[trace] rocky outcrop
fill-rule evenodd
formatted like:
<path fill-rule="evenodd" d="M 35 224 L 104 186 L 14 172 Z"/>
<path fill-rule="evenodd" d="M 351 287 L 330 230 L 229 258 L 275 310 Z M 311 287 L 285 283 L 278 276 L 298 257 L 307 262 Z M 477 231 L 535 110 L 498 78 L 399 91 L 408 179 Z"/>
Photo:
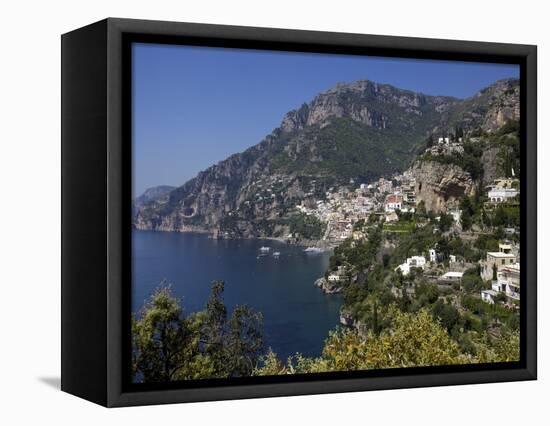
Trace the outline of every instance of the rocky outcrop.
<path fill-rule="evenodd" d="M 366 324 L 354 318 L 353 314 L 344 307 L 340 312 L 340 324 L 346 327 L 353 328 L 362 338 L 367 338 L 369 330 Z"/>
<path fill-rule="evenodd" d="M 483 121 L 481 128 L 490 133 L 494 132 L 511 120 L 519 120 L 520 116 L 519 89 L 519 81 L 507 79 L 499 81 L 486 90 L 487 93 L 479 92 L 478 97 L 488 97 L 487 103 L 488 107 L 487 111 L 484 115 Z"/>
<path fill-rule="evenodd" d="M 303 104 L 299 109 L 291 111 L 285 115 L 280 128 L 286 132 L 301 130 L 308 126 L 321 125 L 334 118 L 348 117 L 357 122 L 373 128 L 384 129 L 388 127 L 419 126 L 424 130 L 428 130 L 427 124 L 434 124 L 423 120 L 425 115 L 429 116 L 432 111 L 439 112 L 446 111 L 461 102 L 453 97 L 429 96 L 407 90 L 399 89 L 387 84 L 381 84 L 367 80 L 360 80 L 352 83 L 340 83 L 328 90 L 319 94 L 308 104 Z"/>
<path fill-rule="evenodd" d="M 483 166 L 483 187 L 487 186 L 495 180 L 499 176 L 498 165 L 498 155 L 502 148 L 494 146 L 490 146 L 483 150 L 481 158 L 481 162 Z"/>
<path fill-rule="evenodd" d="M 475 191 L 475 184 L 470 175 L 457 165 L 423 160 L 425 161 L 418 161 L 409 169 L 416 180 L 416 196 L 417 202 L 424 201 L 427 211 L 445 212 L 450 208 L 458 207 L 461 197 L 474 195 Z"/>
<path fill-rule="evenodd" d="M 319 288 L 326 294 L 337 294 L 343 292 L 343 286 L 339 283 L 334 282 L 330 282 L 323 277 L 318 279 L 314 282 L 315 286 Z"/>
<path fill-rule="evenodd" d="M 136 197 L 133 203 L 134 208 L 139 208 L 145 204 L 155 200 L 157 200 L 164 196 L 176 188 L 176 187 L 165 185 L 161 185 L 159 186 L 151 187 L 144 191 L 140 196 Z"/>
<path fill-rule="evenodd" d="M 511 120 L 519 120 L 520 111 L 519 80 L 515 79 L 505 79 L 496 82 L 480 91 L 473 96 L 451 107 L 446 114 L 443 114 L 443 123 L 450 126 L 454 123 L 461 126 L 467 132 L 476 129 L 480 129 L 488 133 L 492 133 Z"/>
<path fill-rule="evenodd" d="M 349 311 L 342 309 L 340 312 L 340 324 L 349 327 L 353 327 L 355 323 L 355 321 L 352 315 Z"/>

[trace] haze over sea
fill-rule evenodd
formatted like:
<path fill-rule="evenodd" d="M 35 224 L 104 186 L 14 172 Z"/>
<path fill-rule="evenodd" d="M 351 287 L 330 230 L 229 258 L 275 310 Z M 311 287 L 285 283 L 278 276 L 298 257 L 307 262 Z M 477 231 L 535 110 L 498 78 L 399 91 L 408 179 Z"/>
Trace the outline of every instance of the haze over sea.
<path fill-rule="evenodd" d="M 329 331 L 339 324 L 339 311 L 342 301 L 341 295 L 326 295 L 313 285 L 314 281 L 323 275 L 328 265 L 330 253 L 304 254 L 304 247 L 288 245 L 274 240 L 214 240 L 203 234 L 142 231 L 133 230 L 133 247 L 132 310 L 137 313 L 144 302 L 163 279 L 171 283 L 175 295 L 180 298 L 186 315 L 204 309 L 209 296 L 211 281 L 222 279 L 225 283 L 224 299 L 230 313 L 236 305 L 245 304 L 262 313 L 264 320 L 264 341 L 266 348 L 271 347 L 282 360 L 298 352 L 308 356 L 319 356 Z M 262 246 L 271 247 L 268 255 L 258 257 Z M 272 256 L 277 250 L 281 256 Z"/>

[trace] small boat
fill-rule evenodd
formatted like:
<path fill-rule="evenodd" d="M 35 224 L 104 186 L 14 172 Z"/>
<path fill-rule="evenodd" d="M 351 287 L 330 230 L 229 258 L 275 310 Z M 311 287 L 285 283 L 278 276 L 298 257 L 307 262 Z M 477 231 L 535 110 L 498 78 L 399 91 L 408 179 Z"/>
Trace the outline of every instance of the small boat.
<path fill-rule="evenodd" d="M 277 251 L 273 253 L 274 258 L 275 257 L 279 257 L 281 253 Z"/>
<path fill-rule="evenodd" d="M 319 253 L 323 250 L 317 247 L 308 247 L 303 251 L 306 253 Z"/>
<path fill-rule="evenodd" d="M 262 252 L 269 252 L 271 248 L 269 247 L 263 246 L 258 249 Z"/>

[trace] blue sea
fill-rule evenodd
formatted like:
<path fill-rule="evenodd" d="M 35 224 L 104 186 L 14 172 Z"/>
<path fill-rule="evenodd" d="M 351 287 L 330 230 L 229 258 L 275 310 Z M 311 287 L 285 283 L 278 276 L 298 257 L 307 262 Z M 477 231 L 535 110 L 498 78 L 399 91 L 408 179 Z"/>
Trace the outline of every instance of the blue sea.
<path fill-rule="evenodd" d="M 323 275 L 329 261 L 330 253 L 304 254 L 304 247 L 290 245 L 270 240 L 213 240 L 202 234 L 143 231 L 133 230 L 133 260 L 132 309 L 137 313 L 156 287 L 165 279 L 172 284 L 175 295 L 181 299 L 186 314 L 204 309 L 208 298 L 212 280 L 221 280 L 225 282 L 224 299 L 230 313 L 235 305 L 245 304 L 264 314 L 264 344 L 275 351 L 281 360 L 298 352 L 308 356 L 319 356 L 329 331 L 339 324 L 339 311 L 342 301 L 341 295 L 326 295 L 313 285 L 314 281 Z M 270 247 L 269 255 L 258 257 L 262 246 Z M 272 256 L 275 251 L 281 252 L 279 257 Z"/>

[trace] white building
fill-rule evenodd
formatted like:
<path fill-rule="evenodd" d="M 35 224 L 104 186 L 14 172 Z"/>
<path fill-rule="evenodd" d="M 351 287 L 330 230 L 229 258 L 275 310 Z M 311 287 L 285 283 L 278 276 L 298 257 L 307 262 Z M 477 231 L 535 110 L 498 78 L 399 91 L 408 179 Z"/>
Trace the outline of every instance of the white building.
<path fill-rule="evenodd" d="M 494 304 L 495 302 L 495 298 L 498 293 L 497 291 L 493 290 L 482 290 L 481 293 L 481 297 L 483 301 L 490 304 Z"/>
<path fill-rule="evenodd" d="M 487 196 L 491 202 L 496 203 L 500 203 L 508 200 L 515 197 L 519 194 L 519 190 L 514 187 L 518 180 L 514 179 L 506 178 L 508 179 L 499 179 L 495 180 L 493 184 L 488 187 Z"/>
<path fill-rule="evenodd" d="M 412 256 L 411 258 L 407 258 L 405 262 L 397 267 L 396 267 L 395 271 L 400 270 L 403 275 L 407 275 L 411 272 L 411 268 L 419 268 L 423 270 L 426 264 L 426 260 L 424 256 Z"/>
<path fill-rule="evenodd" d="M 430 248 L 429 253 L 430 262 L 437 262 L 437 253 L 435 249 L 431 249 Z"/>
<path fill-rule="evenodd" d="M 499 270 L 497 274 L 496 288 L 501 292 L 505 293 L 509 297 L 516 300 L 520 299 L 520 263 L 515 263 L 515 264 L 507 266 Z"/>
<path fill-rule="evenodd" d="M 401 210 L 402 208 L 403 203 L 403 199 L 401 195 L 395 194 L 391 194 L 386 197 L 386 199 L 384 203 L 384 208 L 386 212 L 392 212 L 398 209 Z"/>
<path fill-rule="evenodd" d="M 456 283 L 460 284 L 462 281 L 463 276 L 463 272 L 448 271 L 437 279 L 439 284 L 444 284 L 451 285 Z"/>
<path fill-rule="evenodd" d="M 493 188 L 488 191 L 487 195 L 491 202 L 496 203 L 500 203 L 512 198 L 516 197 L 519 193 L 518 189 L 512 188 Z"/>
<path fill-rule="evenodd" d="M 481 293 L 482 300 L 493 305 L 495 302 L 495 297 L 499 294 L 504 294 L 509 298 L 515 300 L 520 300 L 520 263 L 515 263 L 515 264 L 503 267 L 497 272 L 497 280 L 493 281 L 491 286 L 491 290 L 482 290 Z"/>

